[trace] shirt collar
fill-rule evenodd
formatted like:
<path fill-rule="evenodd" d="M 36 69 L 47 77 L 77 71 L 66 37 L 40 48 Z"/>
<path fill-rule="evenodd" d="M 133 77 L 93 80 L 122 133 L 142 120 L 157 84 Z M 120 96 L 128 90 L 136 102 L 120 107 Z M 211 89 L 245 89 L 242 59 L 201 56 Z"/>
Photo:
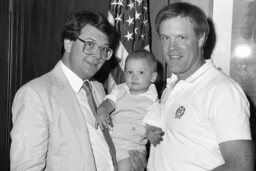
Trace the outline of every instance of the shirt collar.
<path fill-rule="evenodd" d="M 141 96 L 147 97 L 153 100 L 153 101 L 157 100 L 158 96 L 157 90 L 156 89 L 155 84 L 150 84 L 150 85 L 147 91 L 143 93 L 136 94 L 136 95 Z M 130 94 L 131 94 L 129 90 L 129 86 L 128 88 L 127 84 L 124 84 L 124 87 L 126 91 Z"/>
<path fill-rule="evenodd" d="M 78 76 L 71 70 L 61 61 L 60 60 L 60 64 L 63 71 L 71 86 L 73 90 L 77 93 L 78 93 L 81 88 L 83 84 L 83 80 Z"/>
<path fill-rule="evenodd" d="M 149 87 L 147 92 L 145 92 L 145 96 L 152 99 L 154 101 L 158 99 L 158 94 L 156 89 L 155 84 L 151 84 Z"/>
<path fill-rule="evenodd" d="M 202 75 L 208 71 L 210 69 L 214 67 L 215 67 L 212 61 L 213 60 L 206 60 L 205 64 L 202 65 L 199 69 L 186 79 L 185 80 L 181 80 L 189 83 L 195 82 L 194 81 L 197 79 Z M 165 82 L 167 83 L 167 87 L 171 85 L 171 84 L 175 84 L 178 80 L 178 78 L 176 74 L 172 73 L 171 77 L 166 79 L 168 80 Z"/>
<path fill-rule="evenodd" d="M 189 77 L 184 81 L 191 83 L 193 82 L 205 73 L 210 69 L 214 67 L 214 65 L 212 61 L 213 60 L 206 60 L 204 64 L 195 72 Z"/>

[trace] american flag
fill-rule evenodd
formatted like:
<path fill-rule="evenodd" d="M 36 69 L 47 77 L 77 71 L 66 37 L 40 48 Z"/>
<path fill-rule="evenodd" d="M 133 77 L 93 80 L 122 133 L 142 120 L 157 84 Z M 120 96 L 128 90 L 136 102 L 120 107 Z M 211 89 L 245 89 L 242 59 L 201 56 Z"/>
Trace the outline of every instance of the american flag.
<path fill-rule="evenodd" d="M 115 57 L 117 58 L 119 64 L 116 68 L 112 69 L 111 73 L 108 80 L 108 92 L 111 91 L 115 84 L 119 84 L 124 82 L 123 72 L 124 68 L 125 60 L 129 53 L 135 50 L 141 49 L 145 49 L 149 50 L 150 34 L 149 8 L 149 0 L 111 0 L 109 6 L 108 20 L 113 24 L 120 36 L 119 44 L 115 53 Z"/>

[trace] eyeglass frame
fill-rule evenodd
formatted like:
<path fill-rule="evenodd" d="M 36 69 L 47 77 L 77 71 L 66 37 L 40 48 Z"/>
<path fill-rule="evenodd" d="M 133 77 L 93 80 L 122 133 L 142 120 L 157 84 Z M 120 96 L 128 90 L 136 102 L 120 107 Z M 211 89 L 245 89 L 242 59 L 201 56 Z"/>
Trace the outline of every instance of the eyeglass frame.
<path fill-rule="evenodd" d="M 77 40 L 82 41 L 80 42 L 84 43 L 83 49 L 83 53 L 87 54 L 91 54 L 96 53 L 99 48 L 101 55 L 101 58 L 99 58 L 105 61 L 110 59 L 113 53 L 113 50 L 112 49 L 108 47 L 104 47 L 100 46 L 96 43 L 92 41 L 87 41 L 82 39 L 78 37 Z M 86 50 L 85 45 L 86 47 L 86 42 L 89 42 L 95 44 L 93 45 L 97 47 L 94 52 L 88 52 L 88 50 Z M 107 58 L 103 58 L 102 56 L 103 56 L 102 50 L 103 52 L 103 48 L 106 48 L 110 51 L 108 52 L 107 53 Z"/>

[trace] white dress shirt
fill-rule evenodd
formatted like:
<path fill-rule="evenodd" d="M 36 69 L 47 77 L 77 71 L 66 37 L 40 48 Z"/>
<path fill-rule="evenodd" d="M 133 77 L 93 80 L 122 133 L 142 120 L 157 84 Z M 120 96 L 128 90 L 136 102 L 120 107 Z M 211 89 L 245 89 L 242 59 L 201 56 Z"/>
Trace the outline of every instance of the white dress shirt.
<path fill-rule="evenodd" d="M 72 71 L 61 62 L 61 67 L 75 93 L 83 114 L 86 121 L 89 133 L 95 161 L 96 165 L 98 171 L 112 171 L 114 170 L 108 146 L 100 129 L 95 129 L 95 119 L 94 114 L 93 114 L 89 105 L 85 90 L 82 87 L 84 81 L 79 77 Z M 98 92 L 93 90 L 93 92 L 96 104 L 99 105 L 103 99 L 98 98 L 101 96 L 97 95 Z M 93 83 L 91 81 L 92 85 L 92 89 L 94 89 Z"/>

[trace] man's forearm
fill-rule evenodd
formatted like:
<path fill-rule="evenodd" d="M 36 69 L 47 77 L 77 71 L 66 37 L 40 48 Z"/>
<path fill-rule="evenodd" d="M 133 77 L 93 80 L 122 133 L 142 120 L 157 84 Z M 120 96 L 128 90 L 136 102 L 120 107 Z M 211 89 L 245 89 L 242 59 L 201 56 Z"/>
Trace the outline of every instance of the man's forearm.
<path fill-rule="evenodd" d="M 255 160 L 254 145 L 252 141 L 250 140 L 234 140 L 236 141 L 231 141 L 225 142 L 220 144 L 220 148 L 225 162 L 224 164 L 219 166 L 212 170 L 213 171 L 254 171 Z"/>
<path fill-rule="evenodd" d="M 252 165 L 246 166 L 242 166 L 234 163 L 228 164 L 226 163 L 212 170 L 213 171 L 254 171 L 254 167 Z"/>

